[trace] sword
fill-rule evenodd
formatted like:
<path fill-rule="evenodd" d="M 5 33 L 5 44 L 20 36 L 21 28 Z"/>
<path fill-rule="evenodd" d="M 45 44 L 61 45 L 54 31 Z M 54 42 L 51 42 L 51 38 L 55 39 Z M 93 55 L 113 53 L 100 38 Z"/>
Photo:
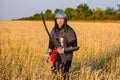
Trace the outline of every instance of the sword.
<path fill-rule="evenodd" d="M 41 12 L 42 18 L 43 23 L 46 31 L 48 35 L 51 42 L 57 47 L 60 46 L 58 47 L 62 47 L 61 43 L 60 43 L 58 38 L 52 39 L 48 30 L 46 24 L 43 12 Z"/>
<path fill-rule="evenodd" d="M 48 35 L 50 40 L 52 40 L 52 39 L 48 30 L 46 24 L 43 12 L 41 12 L 42 18 L 43 23 L 46 31 Z"/>

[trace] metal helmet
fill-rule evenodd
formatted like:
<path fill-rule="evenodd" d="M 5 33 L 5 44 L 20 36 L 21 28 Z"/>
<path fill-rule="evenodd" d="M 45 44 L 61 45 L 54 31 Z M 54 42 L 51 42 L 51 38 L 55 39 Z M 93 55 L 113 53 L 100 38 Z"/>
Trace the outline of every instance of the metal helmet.
<path fill-rule="evenodd" d="M 60 9 L 60 11 L 56 14 L 55 19 L 59 17 L 62 18 L 66 18 L 66 15 L 62 9 Z"/>

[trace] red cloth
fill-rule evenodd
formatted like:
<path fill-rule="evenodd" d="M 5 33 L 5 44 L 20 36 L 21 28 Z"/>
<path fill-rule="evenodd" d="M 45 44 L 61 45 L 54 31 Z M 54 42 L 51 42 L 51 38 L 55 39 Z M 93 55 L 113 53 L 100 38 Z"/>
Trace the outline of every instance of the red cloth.
<path fill-rule="evenodd" d="M 57 50 L 58 49 L 54 48 L 51 55 L 51 59 L 50 59 L 52 63 L 52 67 L 54 67 L 54 63 L 56 60 L 56 56 Z"/>

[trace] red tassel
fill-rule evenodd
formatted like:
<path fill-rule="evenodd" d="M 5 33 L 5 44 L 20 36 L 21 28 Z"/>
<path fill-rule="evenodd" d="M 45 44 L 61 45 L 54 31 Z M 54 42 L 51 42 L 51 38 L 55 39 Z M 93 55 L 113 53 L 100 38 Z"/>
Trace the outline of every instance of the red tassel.
<path fill-rule="evenodd" d="M 56 61 L 56 57 L 57 49 L 55 47 L 52 52 L 51 56 L 52 68 L 54 67 L 54 62 Z"/>

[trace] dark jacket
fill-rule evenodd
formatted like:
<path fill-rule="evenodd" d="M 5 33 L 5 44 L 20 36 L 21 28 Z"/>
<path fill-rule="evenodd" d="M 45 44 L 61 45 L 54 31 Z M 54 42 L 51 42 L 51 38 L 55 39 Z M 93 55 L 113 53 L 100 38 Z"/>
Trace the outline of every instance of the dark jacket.
<path fill-rule="evenodd" d="M 72 47 L 76 47 L 77 45 L 77 39 L 76 34 L 73 29 L 69 26 L 68 25 L 65 27 L 61 27 L 63 28 L 59 29 L 55 27 L 53 28 L 50 34 L 52 39 L 53 40 L 58 39 L 59 42 L 62 37 L 63 39 L 63 47 L 65 48 Z M 65 54 L 61 55 L 60 54 L 62 62 L 69 60 L 72 61 L 73 53 L 73 51 L 65 51 Z M 59 47 L 55 45 L 57 44 L 54 44 L 54 42 L 50 40 L 49 43 L 49 48 L 47 49 L 51 50 L 49 49 L 53 50 L 55 47 Z M 50 53 L 46 53 L 49 55 L 51 55 L 51 52 L 48 52 Z"/>

